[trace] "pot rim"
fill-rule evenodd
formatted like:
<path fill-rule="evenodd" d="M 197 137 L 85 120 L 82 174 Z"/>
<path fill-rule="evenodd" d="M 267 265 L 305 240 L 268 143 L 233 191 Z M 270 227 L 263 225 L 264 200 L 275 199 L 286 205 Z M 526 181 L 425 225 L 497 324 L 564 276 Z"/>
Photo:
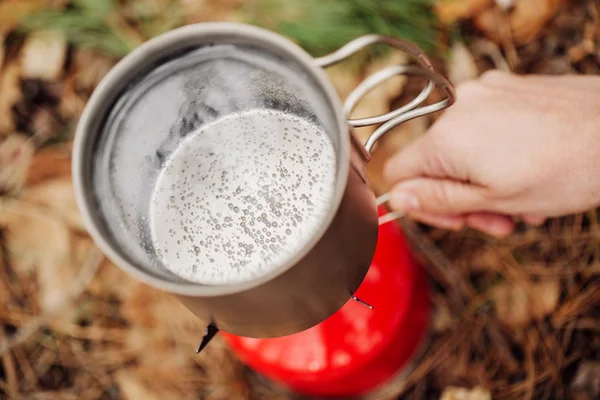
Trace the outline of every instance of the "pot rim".
<path fill-rule="evenodd" d="M 346 190 L 350 166 L 350 138 L 349 127 L 344 116 L 340 99 L 325 71 L 316 65 L 313 57 L 292 41 L 277 33 L 247 24 L 230 22 L 205 22 L 180 27 L 147 41 L 118 62 L 101 81 L 88 101 L 77 127 L 73 144 L 72 173 L 76 201 L 87 229 L 96 244 L 109 259 L 121 269 L 136 279 L 159 289 L 183 296 L 200 297 L 214 297 L 239 293 L 259 286 L 283 274 L 297 264 L 311 252 L 327 231 L 336 215 Z M 166 49 L 173 54 L 194 42 L 199 45 L 217 40 L 226 40 L 230 38 L 242 38 L 248 43 L 260 42 L 273 48 L 291 58 L 306 71 L 322 91 L 334 114 L 339 144 L 336 154 L 336 178 L 334 194 L 323 222 L 311 240 L 293 257 L 277 269 L 249 281 L 215 286 L 189 282 L 175 282 L 158 277 L 124 255 L 114 241 L 109 238 L 110 234 L 102 229 L 103 222 L 93 195 L 91 176 L 93 158 L 89 156 L 100 131 L 97 118 L 104 118 L 111 108 L 106 109 L 106 102 L 115 103 L 115 95 L 131 81 L 130 76 L 142 66 L 147 66 L 150 62 L 159 60 Z"/>

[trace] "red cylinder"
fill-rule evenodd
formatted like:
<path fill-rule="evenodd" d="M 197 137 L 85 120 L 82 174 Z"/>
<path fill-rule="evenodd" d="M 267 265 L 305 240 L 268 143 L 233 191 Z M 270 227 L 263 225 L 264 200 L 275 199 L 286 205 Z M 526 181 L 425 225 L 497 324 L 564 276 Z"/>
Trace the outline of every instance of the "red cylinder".
<path fill-rule="evenodd" d="M 298 393 L 314 396 L 350 397 L 363 395 L 375 390 L 405 370 L 423 346 L 428 333 L 431 310 L 430 295 L 427 278 L 422 268 L 415 263 L 399 226 L 393 222 L 381 225 L 374 259 L 366 276 L 355 295 L 373 306 L 373 310 L 351 299 L 336 313 L 318 325 L 297 334 L 271 339 L 260 339 L 239 337 L 223 333 L 225 339 L 241 360 L 259 373 L 281 384 Z M 384 208 L 379 208 L 380 216 L 386 212 Z"/>

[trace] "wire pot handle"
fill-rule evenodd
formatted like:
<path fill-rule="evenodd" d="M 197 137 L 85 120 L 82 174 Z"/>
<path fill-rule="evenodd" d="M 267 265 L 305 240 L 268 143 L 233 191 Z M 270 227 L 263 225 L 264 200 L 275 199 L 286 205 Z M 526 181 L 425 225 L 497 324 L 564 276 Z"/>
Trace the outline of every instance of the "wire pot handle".
<path fill-rule="evenodd" d="M 380 125 L 370 136 L 365 145 L 366 151 L 371 152 L 376 142 L 385 134 L 393 128 L 409 120 L 445 109 L 455 102 L 456 94 L 453 85 L 444 77 L 435 71 L 430 60 L 420 48 L 413 43 L 402 39 L 376 34 L 370 34 L 356 38 L 332 53 L 314 60 L 318 67 L 326 68 L 342 61 L 370 45 L 383 44 L 401 50 L 414 58 L 419 66 L 412 66 L 400 65 L 387 67 L 369 76 L 354 89 L 348 96 L 343 106 L 343 111 L 348 117 L 361 99 L 378 85 L 397 75 L 420 76 L 428 79 L 426 86 L 411 102 L 387 113 L 381 115 L 357 119 L 347 119 L 348 124 L 353 127 Z M 419 107 L 429 96 L 436 85 L 446 92 L 446 99 L 430 105 Z"/>
<path fill-rule="evenodd" d="M 358 119 L 347 119 L 348 124 L 353 127 L 380 125 L 369 137 L 365 144 L 365 149 L 370 153 L 378 140 L 393 128 L 412 119 L 442 110 L 452 105 L 456 99 L 456 91 L 451 82 L 443 76 L 435 71 L 431 62 L 423 51 L 413 43 L 397 38 L 381 35 L 371 34 L 356 38 L 331 54 L 315 59 L 315 63 L 323 69 L 338 63 L 371 45 L 382 44 L 401 50 L 414 58 L 419 66 L 396 65 L 387 67 L 369 76 L 356 87 L 348 96 L 343 106 L 344 114 L 348 117 L 363 97 L 378 85 L 398 75 L 417 76 L 427 78 L 427 84 L 419 94 L 407 104 L 389 112 L 381 115 Z M 446 93 L 446 98 L 431 105 L 421 106 L 431 93 L 436 85 Z M 393 221 L 403 216 L 400 212 L 390 212 L 378 218 L 380 225 Z M 377 205 L 386 204 L 390 197 L 388 192 L 377 198 Z"/>

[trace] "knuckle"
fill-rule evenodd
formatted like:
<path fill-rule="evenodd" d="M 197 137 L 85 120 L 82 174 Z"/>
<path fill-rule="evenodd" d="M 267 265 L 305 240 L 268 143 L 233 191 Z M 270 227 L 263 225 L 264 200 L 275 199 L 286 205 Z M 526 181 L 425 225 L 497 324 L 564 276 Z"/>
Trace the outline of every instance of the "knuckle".
<path fill-rule="evenodd" d="M 457 88 L 457 97 L 461 99 L 464 98 L 470 98 L 478 94 L 482 85 L 476 81 L 468 81 L 461 84 Z"/>
<path fill-rule="evenodd" d="M 503 81 L 508 75 L 508 73 L 500 70 L 494 69 L 484 72 L 480 77 L 480 81 L 484 82 L 485 83 L 495 83 L 501 81 Z"/>
<path fill-rule="evenodd" d="M 438 208 L 446 210 L 455 210 L 455 205 L 450 186 L 445 184 L 437 184 L 433 186 L 432 200 L 433 200 Z"/>
<path fill-rule="evenodd" d="M 445 154 L 447 153 L 442 147 L 444 146 L 438 141 L 432 141 L 432 142 L 425 158 L 424 167 L 426 174 L 437 177 L 444 177 L 448 176 L 450 171 L 448 170 L 447 165 L 448 163 Z"/>

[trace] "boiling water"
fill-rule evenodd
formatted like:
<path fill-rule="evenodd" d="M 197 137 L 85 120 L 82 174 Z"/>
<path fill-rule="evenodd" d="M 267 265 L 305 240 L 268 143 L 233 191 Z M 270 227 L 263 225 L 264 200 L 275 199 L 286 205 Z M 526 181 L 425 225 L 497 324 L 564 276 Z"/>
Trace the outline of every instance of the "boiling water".
<path fill-rule="evenodd" d="M 334 148 L 325 131 L 307 120 L 278 111 L 266 110 L 253 110 L 224 117 L 204 126 L 184 139 L 171 155 L 159 176 L 151 199 L 151 232 L 158 255 L 167 269 L 184 279 L 203 284 L 225 284 L 242 282 L 272 271 L 295 255 L 314 235 L 320 226 L 332 200 L 336 167 Z"/>

